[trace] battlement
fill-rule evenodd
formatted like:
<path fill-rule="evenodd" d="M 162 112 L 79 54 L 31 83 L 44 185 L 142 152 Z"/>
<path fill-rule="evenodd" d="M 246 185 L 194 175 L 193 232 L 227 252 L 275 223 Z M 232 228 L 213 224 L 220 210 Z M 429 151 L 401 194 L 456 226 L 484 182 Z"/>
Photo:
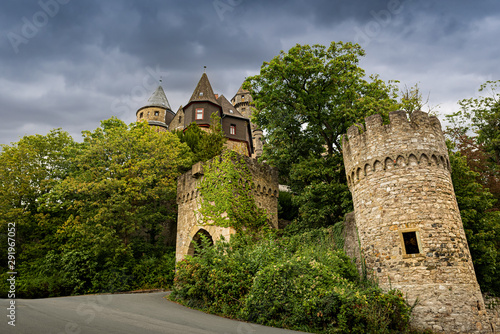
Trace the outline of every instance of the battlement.
<path fill-rule="evenodd" d="M 266 164 L 260 163 L 255 159 L 244 155 L 238 155 L 238 158 L 243 159 L 252 177 L 254 185 L 254 194 L 257 196 L 268 196 L 277 198 L 279 194 L 278 183 L 278 170 Z M 199 179 L 203 177 L 204 173 L 204 165 L 210 163 L 210 161 L 203 163 L 199 162 L 192 166 L 191 170 L 178 177 L 177 202 L 179 204 L 196 199 L 199 195 L 198 185 Z M 216 159 L 220 159 L 220 156 L 213 158 Z"/>
<path fill-rule="evenodd" d="M 367 164 L 372 170 L 376 170 L 377 161 L 384 171 L 389 165 L 410 164 L 410 158 L 418 163 L 425 161 L 441 167 L 449 168 L 447 149 L 439 120 L 435 117 L 421 111 L 414 111 L 411 115 L 409 121 L 405 111 L 394 111 L 389 114 L 390 122 L 384 126 L 381 115 L 373 115 L 365 118 L 365 124 L 356 124 L 350 127 L 343 139 L 343 153 L 346 171 L 348 177 L 359 170 L 364 171 Z"/>

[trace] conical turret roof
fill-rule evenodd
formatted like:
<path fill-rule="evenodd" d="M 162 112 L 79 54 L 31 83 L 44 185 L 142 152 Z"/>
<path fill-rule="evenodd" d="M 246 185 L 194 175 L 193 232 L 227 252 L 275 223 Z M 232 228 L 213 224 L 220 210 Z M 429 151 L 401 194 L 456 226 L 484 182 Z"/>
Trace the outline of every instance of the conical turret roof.
<path fill-rule="evenodd" d="M 143 107 L 160 107 L 165 108 L 169 110 L 171 110 L 171 108 L 165 93 L 161 85 L 159 85 L 155 92 L 154 92 L 148 100 L 145 106 Z"/>
<path fill-rule="evenodd" d="M 209 101 L 213 103 L 218 104 L 216 100 L 216 98 L 206 73 L 203 73 L 201 78 L 198 83 L 188 103 L 188 104 L 192 102 L 199 101 Z"/>

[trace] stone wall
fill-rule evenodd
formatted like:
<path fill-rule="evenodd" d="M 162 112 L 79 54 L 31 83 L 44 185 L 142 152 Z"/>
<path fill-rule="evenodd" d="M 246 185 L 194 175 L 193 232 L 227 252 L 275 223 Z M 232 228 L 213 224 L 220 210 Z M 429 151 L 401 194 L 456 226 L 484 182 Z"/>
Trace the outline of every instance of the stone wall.
<path fill-rule="evenodd" d="M 359 273 L 362 274 L 363 268 L 362 261 L 359 244 L 358 233 L 356 225 L 355 217 L 354 212 L 350 212 L 345 217 L 343 233 L 344 245 L 344 251 L 350 258 L 354 260 Z"/>
<path fill-rule="evenodd" d="M 178 178 L 177 195 L 178 213 L 177 230 L 176 253 L 176 261 L 180 261 L 188 254 L 190 254 L 190 246 L 196 234 L 201 230 L 205 230 L 212 238 L 214 242 L 220 239 L 222 235 L 227 241 L 235 231 L 233 228 L 226 228 L 215 226 L 206 226 L 201 223 L 196 213 L 199 208 L 200 198 L 200 194 L 197 188 L 203 176 L 203 163 L 196 163 L 192 169 Z M 265 164 L 260 163 L 249 157 L 243 156 L 251 174 L 254 185 L 253 193 L 257 206 L 266 210 L 271 224 L 273 228 L 278 228 L 278 219 L 277 215 L 278 207 L 278 174 L 277 170 Z"/>
<path fill-rule="evenodd" d="M 248 142 L 238 141 L 228 139 L 225 144 L 225 148 L 226 148 L 237 153 L 241 155 L 249 156 L 249 147 L 247 143 Z"/>
<path fill-rule="evenodd" d="M 390 124 L 383 125 L 380 115 L 366 117 L 366 132 L 361 124 L 350 127 L 343 141 L 343 152 L 348 184 L 352 194 L 359 239 L 368 274 L 375 278 L 383 289 L 398 288 L 405 293 L 410 304 L 419 300 L 414 310 L 413 325 L 445 333 L 487 333 L 492 331 L 486 316 L 485 305 L 476 278 L 452 184 L 448 154 L 439 120 L 422 112 L 414 112 L 409 122 L 404 111 L 390 113 Z"/>

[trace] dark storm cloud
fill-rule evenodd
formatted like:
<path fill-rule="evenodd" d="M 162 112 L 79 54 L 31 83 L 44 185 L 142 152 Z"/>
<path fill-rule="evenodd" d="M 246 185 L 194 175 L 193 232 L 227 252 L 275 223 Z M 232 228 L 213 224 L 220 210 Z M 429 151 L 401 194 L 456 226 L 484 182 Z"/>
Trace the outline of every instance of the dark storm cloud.
<path fill-rule="evenodd" d="M 326 0 L 306 1 L 223 0 L 149 1 L 45 0 L 24 2 L 8 0 L 0 4 L 0 110 L 3 121 L 0 125 L 0 143 L 8 143 L 25 134 L 44 133 L 51 128 L 62 127 L 76 137 L 81 130 L 95 129 L 101 120 L 114 115 L 128 122 L 135 120 L 135 112 L 155 89 L 160 77 L 174 111 L 188 100 L 205 66 L 215 91 L 231 98 L 247 75 L 257 74 L 263 62 L 298 43 L 327 45 L 334 40 L 359 42 L 368 52 L 361 65 L 370 73 L 379 73 L 383 79 L 398 79 L 409 85 L 419 82 L 424 92 L 430 91 L 433 102 L 451 108 L 458 99 L 472 96 L 482 81 L 497 79 L 500 75 L 497 64 L 499 49 L 496 41 L 500 27 L 499 3 L 492 1 L 469 2 L 461 1 L 371 0 L 337 1 Z"/>

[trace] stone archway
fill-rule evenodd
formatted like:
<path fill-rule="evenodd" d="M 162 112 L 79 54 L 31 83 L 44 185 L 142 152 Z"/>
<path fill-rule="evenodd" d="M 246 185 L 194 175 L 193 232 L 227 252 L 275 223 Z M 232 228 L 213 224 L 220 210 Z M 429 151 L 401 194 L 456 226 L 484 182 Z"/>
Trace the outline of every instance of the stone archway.
<path fill-rule="evenodd" d="M 201 241 L 202 235 L 206 237 L 210 243 L 210 245 L 213 245 L 214 243 L 213 239 L 209 232 L 204 229 L 199 229 L 197 233 L 194 235 L 192 240 L 189 246 L 187 255 L 194 256 L 198 255 L 197 254 L 197 250 L 195 244 L 196 246 L 197 244 L 198 248 L 202 246 L 202 239 Z"/>

